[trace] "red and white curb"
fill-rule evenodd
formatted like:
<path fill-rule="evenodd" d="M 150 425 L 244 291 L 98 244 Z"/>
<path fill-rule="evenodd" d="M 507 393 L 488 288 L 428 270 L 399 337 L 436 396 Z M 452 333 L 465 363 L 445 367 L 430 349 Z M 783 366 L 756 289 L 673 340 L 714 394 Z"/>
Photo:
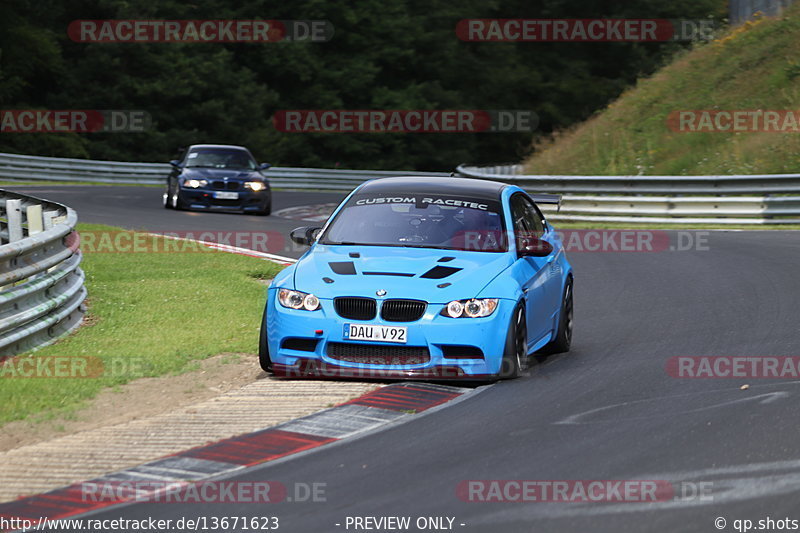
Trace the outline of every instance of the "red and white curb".
<path fill-rule="evenodd" d="M 135 487 L 127 492 L 115 491 L 114 497 L 98 500 L 85 497 L 85 486 L 130 483 L 151 483 L 163 488 L 183 484 L 190 484 L 252 466 L 286 457 L 362 434 L 415 415 L 459 398 L 474 389 L 424 383 L 396 383 L 381 388 L 338 406 L 259 431 L 226 439 L 84 482 L 0 504 L 0 517 L 9 523 L 27 520 L 36 524 L 45 519 L 65 518 L 136 500 L 142 497 L 141 489 Z"/>

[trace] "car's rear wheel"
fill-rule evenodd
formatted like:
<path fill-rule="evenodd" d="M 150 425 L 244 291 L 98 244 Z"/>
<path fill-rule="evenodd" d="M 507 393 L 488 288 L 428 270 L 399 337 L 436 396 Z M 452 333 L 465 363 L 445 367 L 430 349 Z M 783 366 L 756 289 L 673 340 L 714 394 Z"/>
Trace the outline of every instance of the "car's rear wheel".
<path fill-rule="evenodd" d="M 503 379 L 513 379 L 521 376 L 523 372 L 527 369 L 527 329 L 524 310 L 521 304 L 514 311 L 507 335 L 504 352 L 499 377 Z"/>
<path fill-rule="evenodd" d="M 262 369 L 267 372 L 272 372 L 272 362 L 269 353 L 267 332 L 266 329 L 266 308 L 261 323 L 259 343 L 259 362 Z"/>
<path fill-rule="evenodd" d="M 573 318 L 574 314 L 573 297 L 573 282 L 570 277 L 565 287 L 559 315 L 559 322 L 555 338 L 543 348 L 546 353 L 552 354 L 568 352 L 571 346 L 573 331 Z"/>

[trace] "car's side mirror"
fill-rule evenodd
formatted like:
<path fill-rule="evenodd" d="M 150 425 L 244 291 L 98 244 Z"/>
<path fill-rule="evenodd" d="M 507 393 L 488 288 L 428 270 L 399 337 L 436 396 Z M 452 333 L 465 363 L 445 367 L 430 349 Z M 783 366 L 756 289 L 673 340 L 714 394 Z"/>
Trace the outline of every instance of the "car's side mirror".
<path fill-rule="evenodd" d="M 258 166 L 259 170 L 268 170 L 272 165 L 268 163 L 262 163 Z"/>
<path fill-rule="evenodd" d="M 310 246 L 315 242 L 322 228 L 309 226 L 305 227 L 300 227 L 295 229 L 290 232 L 290 239 L 297 244 L 306 245 Z"/>
<path fill-rule="evenodd" d="M 180 161 L 178 160 L 172 160 L 168 163 L 174 168 L 179 168 L 180 164 Z"/>
<path fill-rule="evenodd" d="M 553 253 L 554 249 L 552 245 L 547 241 L 532 237 L 521 240 L 518 248 L 520 257 L 546 257 Z"/>

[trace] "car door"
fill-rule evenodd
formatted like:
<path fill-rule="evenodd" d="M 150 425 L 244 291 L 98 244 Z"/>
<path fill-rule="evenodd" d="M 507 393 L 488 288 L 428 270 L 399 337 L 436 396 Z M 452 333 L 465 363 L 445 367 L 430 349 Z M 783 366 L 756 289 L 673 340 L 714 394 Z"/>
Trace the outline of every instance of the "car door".
<path fill-rule="evenodd" d="M 537 258 L 541 267 L 541 279 L 544 289 L 543 297 L 548 319 L 552 323 L 556 313 L 560 310 L 562 291 L 561 282 L 562 278 L 559 264 L 557 259 L 560 248 L 560 244 L 557 239 L 548 239 L 548 235 L 552 237 L 552 231 L 546 223 L 544 217 L 539 209 L 531 199 L 524 197 L 525 216 L 529 226 L 533 228 L 534 236 L 539 239 L 548 240 L 554 247 L 553 253 L 544 258 Z"/>
<path fill-rule="evenodd" d="M 551 329 L 548 320 L 548 314 L 546 276 L 547 258 L 527 257 L 518 256 L 515 266 L 515 272 L 525 295 L 525 306 L 529 348 Z M 533 236 L 537 236 L 537 227 L 530 214 L 525 196 L 520 192 L 510 198 L 510 208 L 512 216 L 514 233 L 517 250 L 524 248 Z"/>

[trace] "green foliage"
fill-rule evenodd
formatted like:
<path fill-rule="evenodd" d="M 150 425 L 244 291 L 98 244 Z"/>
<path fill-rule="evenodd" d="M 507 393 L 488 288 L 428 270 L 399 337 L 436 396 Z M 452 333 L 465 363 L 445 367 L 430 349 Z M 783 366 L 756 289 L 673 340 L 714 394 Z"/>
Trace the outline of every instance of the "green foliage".
<path fill-rule="evenodd" d="M 797 110 L 800 106 L 800 67 L 795 59 L 800 52 L 800 5 L 795 5 L 780 18 L 767 18 L 745 24 L 722 35 L 711 43 L 696 47 L 650 78 L 642 78 L 635 87 L 590 120 L 543 143 L 526 164 L 528 172 L 539 174 L 632 175 L 704 175 L 792 173 L 797 171 L 797 162 L 800 157 L 800 138 L 796 132 L 677 132 L 669 127 L 668 118 L 683 110 Z"/>
<path fill-rule="evenodd" d="M 0 136 L 0 151 L 138 161 L 166 161 L 178 146 L 198 142 L 219 142 L 249 145 L 259 159 L 278 165 L 448 170 L 458 163 L 517 161 L 528 153 L 533 134 L 315 134 L 279 133 L 272 126 L 271 116 L 280 109 L 524 109 L 538 112 L 545 133 L 583 120 L 617 96 L 641 74 L 652 73 L 680 45 L 605 43 L 467 43 L 455 36 L 455 25 L 462 18 L 530 17 L 535 18 L 696 18 L 724 16 L 724 0 L 640 0 L 633 2 L 582 0 L 464 0 L 362 0 L 357 3 L 304 0 L 288 2 L 249 0 L 233 4 L 217 0 L 147 2 L 143 0 L 76 0 L 72 2 L 7 0 L 0 9 L 0 104 L 5 109 L 142 109 L 153 117 L 153 129 L 143 134 L 17 134 Z M 326 19 L 334 25 L 336 35 L 327 43 L 221 44 L 86 44 L 71 42 L 66 33 L 67 24 L 76 19 Z"/>

